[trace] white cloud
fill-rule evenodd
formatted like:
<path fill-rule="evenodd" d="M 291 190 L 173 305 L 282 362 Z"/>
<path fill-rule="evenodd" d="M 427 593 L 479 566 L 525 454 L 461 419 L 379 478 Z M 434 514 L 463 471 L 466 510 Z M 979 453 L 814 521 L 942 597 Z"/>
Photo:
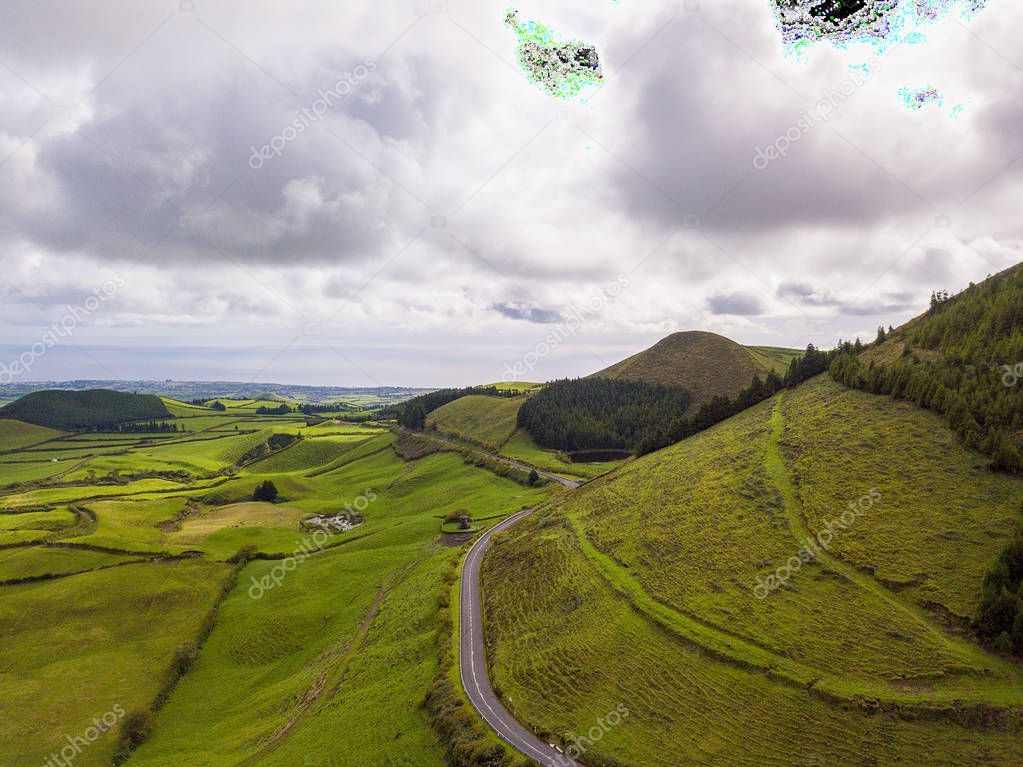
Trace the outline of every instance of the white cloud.
<path fill-rule="evenodd" d="M 606 87 L 568 112 L 518 73 L 502 3 L 452 0 L 447 13 L 427 13 L 413 0 L 352 3 L 203 2 L 190 14 L 154 0 L 125 8 L 103 3 L 17 5 L 0 31 L 0 161 L 0 260 L 0 340 L 17 346 L 55 310 L 113 272 L 129 272 L 129 284 L 82 335 L 82 343 L 127 347 L 231 345 L 276 353 L 311 322 L 326 322 L 324 337 L 386 383 L 461 383 L 499 378 L 504 362 L 536 344 L 546 319 L 561 315 L 620 273 L 631 276 L 629 290 L 586 325 L 578 344 L 551 356 L 537 375 L 578 375 L 639 349 L 674 329 L 705 328 L 762 344 L 805 345 L 807 323 L 826 321 L 835 337 L 911 317 L 935 288 L 955 289 L 1020 259 L 1019 190 L 1023 168 L 1018 104 L 1005 102 L 1006 83 L 1018 80 L 1010 31 L 1023 21 L 1023 8 L 993 0 L 969 32 L 954 23 L 934 28 L 931 44 L 892 52 L 871 78 L 765 171 L 753 169 L 754 154 L 798 121 L 800 110 L 849 77 L 849 53 L 818 45 L 802 62 L 783 56 L 767 0 L 705 4 L 702 11 L 678 13 L 677 3 L 520 2 L 523 17 L 549 21 L 565 35 L 597 43 L 609 76 Z M 258 171 L 247 165 L 252 150 L 277 135 L 324 90 L 370 56 L 376 70 Z M 909 113 L 897 104 L 897 86 L 925 78 L 970 104 L 959 122 L 930 109 Z M 295 366 L 249 373 L 289 380 L 343 374 L 330 353 Z M 213 376 L 209 355 L 198 355 L 189 377 Z M 80 375 L 70 355 L 63 377 Z"/>

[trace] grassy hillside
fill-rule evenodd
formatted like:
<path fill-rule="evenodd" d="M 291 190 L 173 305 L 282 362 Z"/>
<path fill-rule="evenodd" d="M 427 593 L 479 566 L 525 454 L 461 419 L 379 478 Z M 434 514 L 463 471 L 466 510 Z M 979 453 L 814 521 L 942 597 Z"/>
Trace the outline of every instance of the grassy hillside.
<path fill-rule="evenodd" d="M 61 431 L 10 419 L 0 419 L 0 452 L 11 452 L 56 438 L 62 435 Z"/>
<path fill-rule="evenodd" d="M 765 346 L 746 346 L 747 350 L 758 364 L 768 371 L 773 371 L 780 375 L 784 375 L 792 361 L 803 354 L 802 350 Z"/>
<path fill-rule="evenodd" d="M 432 412 L 427 419 L 428 426 L 435 426 L 442 434 L 480 445 L 501 455 L 562 476 L 587 479 L 603 474 L 615 466 L 615 462 L 583 463 L 572 463 L 560 451 L 539 447 L 526 430 L 516 427 L 518 412 L 526 398 L 511 398 L 471 395 L 454 401 Z"/>
<path fill-rule="evenodd" d="M 935 296 L 928 311 L 888 335 L 879 334 L 878 343 L 858 356 L 846 353 L 832 364 L 831 374 L 846 385 L 909 400 L 942 414 L 966 445 L 991 456 L 994 468 L 1017 473 L 1023 472 L 1023 265 L 1018 265 L 952 296 Z"/>
<path fill-rule="evenodd" d="M 664 385 L 681 385 L 691 393 L 694 405 L 703 404 L 717 395 L 733 397 L 749 384 L 754 375 L 762 376 L 771 370 L 783 375 L 792 358 L 800 355 L 799 351 L 769 347 L 744 347 L 724 337 L 710 332 L 692 331 L 672 334 L 648 349 L 594 374 L 595 377 L 632 380 Z"/>
<path fill-rule="evenodd" d="M 34 392 L 0 409 L 0 418 L 8 418 L 55 429 L 68 430 L 105 427 L 126 422 L 167 418 L 170 414 L 164 402 L 154 395 L 138 395 L 105 390 L 65 391 L 52 390 Z"/>
<path fill-rule="evenodd" d="M 431 412 L 427 418 L 427 425 L 433 424 L 442 431 L 463 436 L 473 441 L 498 447 L 506 442 L 516 429 L 516 417 L 525 397 L 507 398 L 470 395 L 451 402 Z"/>
<path fill-rule="evenodd" d="M 544 733 L 586 733 L 596 717 L 624 702 L 631 715 L 597 744 L 598 753 L 640 765 L 782 765 L 811 744 L 820 764 L 970 764 L 982 753 L 989 764 L 1016 765 L 1023 754 L 1012 710 L 1023 703 L 1023 673 L 1007 659 L 986 652 L 960 630 L 976 606 L 985 572 L 1009 538 L 1023 498 L 1023 482 L 986 471 L 982 457 L 961 447 L 938 418 L 912 405 L 849 390 L 821 376 L 682 442 L 636 461 L 589 483 L 503 538 L 485 564 L 484 581 L 496 683 L 523 719 Z M 986 727 L 974 728 L 959 708 L 975 704 L 992 712 Z M 811 534 L 828 543 L 803 560 Z M 845 529 L 839 523 L 851 503 L 858 512 Z M 870 715 L 873 705 L 892 713 Z"/>

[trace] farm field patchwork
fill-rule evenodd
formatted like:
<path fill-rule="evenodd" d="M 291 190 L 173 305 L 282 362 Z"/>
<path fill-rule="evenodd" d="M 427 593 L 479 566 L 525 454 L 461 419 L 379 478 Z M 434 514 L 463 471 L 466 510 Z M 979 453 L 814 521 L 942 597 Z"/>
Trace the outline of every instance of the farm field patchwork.
<path fill-rule="evenodd" d="M 477 520 L 496 520 L 549 497 L 551 488 L 527 488 L 445 453 L 406 463 L 391 448 L 395 436 L 386 429 L 327 421 L 308 428 L 304 420 L 254 415 L 258 402 L 245 402 L 224 416 L 171 403 L 171 411 L 190 414 L 171 421 L 202 428 L 160 435 L 30 433 L 60 442 L 58 450 L 12 452 L 6 466 L 60 470 L 57 480 L 25 472 L 21 485 L 0 491 L 0 572 L 0 652 L 5 673 L 0 682 L 0 763 L 17 767 L 40 765 L 68 734 L 73 736 L 116 705 L 127 714 L 147 711 L 151 734 L 124 762 L 129 765 L 300 764 L 313 749 L 336 765 L 389 764 L 444 765 L 443 748 L 420 702 L 438 670 L 437 600 L 454 554 L 440 532 L 446 515 L 464 508 Z M 75 765 L 107 765 L 117 748 L 120 723 L 76 758 Z M 302 520 L 349 511 L 358 514 L 355 529 L 318 536 Z M 277 434 L 302 435 L 297 441 L 252 460 L 247 457 Z M 280 493 L 275 503 L 253 502 L 254 489 L 269 480 Z M 175 657 L 187 658 L 180 681 L 174 677 Z M 74 699 L 46 692 L 71 687 Z"/>

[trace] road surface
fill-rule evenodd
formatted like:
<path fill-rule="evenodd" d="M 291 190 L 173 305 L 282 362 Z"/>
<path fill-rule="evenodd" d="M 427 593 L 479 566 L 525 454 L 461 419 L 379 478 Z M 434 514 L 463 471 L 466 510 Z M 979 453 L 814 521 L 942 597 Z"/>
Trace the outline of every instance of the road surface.
<path fill-rule="evenodd" d="M 472 705 L 501 738 L 522 754 L 546 767 L 579 767 L 577 763 L 528 731 L 506 709 L 493 691 L 487 672 L 479 579 L 480 566 L 493 535 L 509 528 L 532 513 L 533 509 L 526 509 L 503 521 L 481 536 L 467 554 L 460 584 L 460 622 L 459 655 L 461 681 Z"/>

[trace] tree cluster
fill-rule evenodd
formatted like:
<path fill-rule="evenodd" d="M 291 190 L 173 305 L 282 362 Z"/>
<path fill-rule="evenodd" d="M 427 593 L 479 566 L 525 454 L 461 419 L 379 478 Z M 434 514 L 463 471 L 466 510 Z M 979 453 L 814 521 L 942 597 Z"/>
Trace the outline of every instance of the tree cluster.
<path fill-rule="evenodd" d="M 442 389 L 416 397 L 398 405 L 385 407 L 373 414 L 378 419 L 395 418 L 400 426 L 420 432 L 425 429 L 427 414 L 462 397 L 473 395 L 481 395 L 497 397 L 510 397 L 519 396 L 519 392 L 499 389 L 493 386 L 480 386 L 457 389 Z"/>
<path fill-rule="evenodd" d="M 292 408 L 286 404 L 282 404 L 276 407 L 259 406 L 256 411 L 256 415 L 285 415 L 293 412 Z"/>
<path fill-rule="evenodd" d="M 990 456 L 993 469 L 1017 474 L 1023 469 L 1020 434 L 1023 430 L 1023 379 L 1018 376 L 1023 360 L 1023 270 L 1014 269 L 950 297 L 944 292 L 935 294 L 936 301 L 929 312 L 889 336 L 889 343 L 903 342 L 903 350 L 897 361 L 865 364 L 854 354 L 842 354 L 831 366 L 832 377 L 848 386 L 913 402 L 941 414 L 966 446 Z"/>
<path fill-rule="evenodd" d="M 165 421 L 150 421 L 148 422 L 136 422 L 119 424 L 114 430 L 119 433 L 175 433 L 181 430 L 178 424 Z"/>
<path fill-rule="evenodd" d="M 256 487 L 253 495 L 253 499 L 258 502 L 272 503 L 278 498 L 278 490 L 272 481 L 266 480 Z"/>
<path fill-rule="evenodd" d="M 982 598 L 975 624 L 978 631 L 984 636 L 995 639 L 999 649 L 1023 655 L 1023 528 L 1019 528 L 1011 542 L 1001 553 L 993 568 L 985 578 Z"/>
<path fill-rule="evenodd" d="M 550 383 L 524 403 L 518 412 L 517 421 L 519 427 L 526 429 L 538 444 L 547 448 L 570 451 L 589 449 L 630 449 L 687 409 L 691 401 L 690 393 L 682 387 L 657 385 L 642 382 L 596 378 L 558 380 Z"/>

